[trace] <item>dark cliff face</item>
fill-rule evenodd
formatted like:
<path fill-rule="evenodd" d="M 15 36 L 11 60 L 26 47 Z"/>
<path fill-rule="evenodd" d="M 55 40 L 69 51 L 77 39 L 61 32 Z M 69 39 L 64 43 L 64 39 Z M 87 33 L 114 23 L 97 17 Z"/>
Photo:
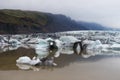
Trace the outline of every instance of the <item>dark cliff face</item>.
<path fill-rule="evenodd" d="M 87 30 L 91 29 L 98 30 L 104 30 L 105 28 L 99 25 L 95 25 L 95 27 L 91 26 L 89 26 L 90 24 L 85 23 L 81 22 L 77 22 L 74 20 L 73 20 L 70 18 L 63 15 L 54 14 L 38 12 L 34 11 L 29 11 L 13 10 L 0 10 L 0 34 L 15 34 L 32 33 L 37 33 L 41 32 L 39 33 L 54 32 L 66 31 L 79 30 Z"/>
<path fill-rule="evenodd" d="M 27 33 L 25 34 L 30 33 L 32 33 L 37 32 L 35 33 L 40 32 L 42 31 L 40 27 L 32 26 L 20 25 L 7 23 L 0 23 L 0 34 L 16 34 L 20 33 L 18 34 Z"/>

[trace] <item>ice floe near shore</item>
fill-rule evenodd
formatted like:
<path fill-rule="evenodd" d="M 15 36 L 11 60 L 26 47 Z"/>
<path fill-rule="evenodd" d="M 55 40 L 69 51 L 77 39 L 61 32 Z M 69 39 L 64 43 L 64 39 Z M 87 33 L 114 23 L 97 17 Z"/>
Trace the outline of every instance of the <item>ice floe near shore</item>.
<path fill-rule="evenodd" d="M 51 52 L 52 47 L 53 48 L 57 49 L 56 53 L 55 53 L 54 57 L 58 57 L 61 54 L 72 54 L 77 52 L 77 54 L 81 54 L 82 52 L 86 52 L 92 54 L 96 53 L 91 51 L 99 50 L 104 52 L 113 51 L 118 51 L 116 52 L 120 53 L 120 32 L 110 31 L 69 31 L 67 32 L 62 32 L 47 34 L 39 34 L 39 33 L 35 35 L 30 34 L 18 35 L 0 35 L 0 51 L 1 53 L 9 50 L 15 50 L 21 47 L 27 48 L 31 48 L 34 49 L 36 54 L 40 56 L 38 57 L 42 56 L 41 58 L 48 56 L 49 52 Z M 45 37 L 45 35 L 50 35 L 47 37 Z M 51 34 L 51 38 L 50 36 Z"/>

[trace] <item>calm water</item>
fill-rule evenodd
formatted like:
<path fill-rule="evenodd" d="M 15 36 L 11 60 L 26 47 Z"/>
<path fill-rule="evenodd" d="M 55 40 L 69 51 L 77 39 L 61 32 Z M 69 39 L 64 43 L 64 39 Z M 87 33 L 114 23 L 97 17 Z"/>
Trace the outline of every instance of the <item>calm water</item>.
<path fill-rule="evenodd" d="M 46 50 L 48 51 L 41 50 L 37 50 L 36 47 L 37 45 L 39 48 L 39 45 L 29 44 L 23 44 L 11 46 L 0 46 L 0 80 L 44 80 L 120 80 L 120 37 L 120 33 L 118 32 L 98 32 L 94 31 L 96 32 L 76 32 L 76 36 L 78 33 L 80 38 L 86 39 L 97 40 L 101 40 L 102 43 L 107 44 L 108 47 L 110 45 L 109 49 L 103 48 L 103 51 L 102 51 L 98 49 L 90 50 L 81 52 L 77 51 L 73 51 L 70 47 L 65 47 L 61 49 L 63 50 Z M 19 57 L 23 57 L 21 56 L 27 56 L 31 58 L 31 60 L 34 56 L 41 57 L 46 57 L 50 59 L 52 57 L 54 57 L 54 63 L 58 64 L 57 65 L 57 66 L 46 65 L 34 66 L 23 64 L 17 64 L 16 61 Z M 23 42 L 26 41 L 24 38 L 28 38 L 28 40 L 32 40 L 31 36 L 23 36 L 15 37 L 13 36 L 16 40 L 17 38 L 18 42 L 20 37 Z M 7 37 L 3 36 L 3 39 L 7 40 Z M 61 34 L 56 34 L 60 36 L 63 34 L 59 33 Z M 73 33 L 74 32 L 70 33 L 72 35 Z M 116 45 L 111 45 L 111 44 L 115 44 Z M 106 46 L 105 44 L 104 47 Z"/>
<path fill-rule="evenodd" d="M 79 79 L 86 80 L 119 80 L 120 78 L 119 76 L 120 72 L 120 57 L 119 53 L 113 53 L 111 54 L 110 52 L 101 54 L 100 53 L 98 54 L 95 52 L 96 55 L 93 55 L 86 58 L 79 54 L 79 55 L 75 53 L 71 54 L 59 54 L 54 60 L 54 62 L 58 65 L 54 67 L 52 66 L 43 66 L 45 65 L 37 66 L 32 66 L 26 65 L 16 64 L 16 59 L 17 59 L 22 56 L 28 56 L 32 58 L 33 56 L 37 56 L 35 49 L 29 48 L 28 49 L 24 48 L 21 47 L 16 50 L 9 50 L 5 52 L 1 52 L 0 55 L 0 80 L 22 80 L 28 79 L 26 80 L 32 80 L 36 79 L 43 80 L 62 80 L 66 79 L 73 80 L 81 80 Z M 54 56 L 56 51 L 52 51 L 54 52 L 50 52 L 49 57 Z M 9 77 L 6 77 L 7 76 Z"/>
<path fill-rule="evenodd" d="M 69 54 L 70 51 L 68 51 L 68 54 L 66 50 L 63 51 L 67 53 L 65 53 L 61 54 L 60 52 L 59 56 L 55 57 L 54 60 L 54 62 L 58 65 L 54 67 L 55 66 L 44 66 L 46 65 L 36 66 L 37 67 L 33 66 L 31 68 L 31 66 L 23 64 L 17 64 L 16 61 L 19 57 L 25 56 L 29 56 L 31 58 L 35 56 L 37 56 L 35 49 L 29 48 L 28 49 L 24 48 L 20 47 L 22 48 L 18 48 L 17 50 L 9 50 L 5 52 L 1 52 L 0 55 L 0 70 L 30 70 L 39 69 L 37 70 L 42 69 L 44 70 L 49 69 L 61 69 L 65 67 L 74 66 L 85 64 L 87 63 L 88 64 L 101 64 L 101 67 L 103 63 L 107 61 L 109 63 L 113 61 L 115 61 L 115 66 L 117 66 L 120 64 L 116 64 L 120 59 L 119 51 L 117 55 L 117 53 L 113 53 L 109 52 L 108 53 L 94 52 L 92 50 L 92 54 L 91 52 L 89 56 L 90 57 L 83 57 L 87 55 L 88 56 L 87 53 L 83 53 L 84 55 L 79 54 L 79 55 L 75 53 L 71 53 Z M 51 53 L 50 51 L 48 57 L 51 58 L 49 57 L 54 57 L 55 55 L 59 55 L 54 53 L 58 52 L 56 51 L 58 50 L 53 50 Z M 108 66 L 106 67 L 110 67 L 112 66 Z M 88 66 L 84 67 L 87 68 L 87 67 Z M 100 62 L 103 61 L 102 63 Z M 78 65 L 75 65 L 76 64 Z"/>

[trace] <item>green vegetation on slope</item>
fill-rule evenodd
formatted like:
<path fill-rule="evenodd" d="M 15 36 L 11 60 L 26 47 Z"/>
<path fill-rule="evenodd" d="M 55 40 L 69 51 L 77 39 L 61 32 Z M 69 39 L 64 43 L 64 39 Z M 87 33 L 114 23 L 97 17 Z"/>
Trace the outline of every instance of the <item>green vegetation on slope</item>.
<path fill-rule="evenodd" d="M 82 22 L 78 22 L 64 15 L 58 14 L 45 13 L 41 12 L 33 11 L 28 11 L 16 10 L 2 9 L 4 10 L 0 10 L 0 34 L 19 34 L 30 33 L 34 33 L 43 32 L 41 33 L 50 32 L 57 32 L 64 31 L 81 30 L 102 30 L 107 29 L 103 26 L 98 24 L 92 23 Z"/>
<path fill-rule="evenodd" d="M 0 22 L 7 23 L 15 24 L 22 25 L 36 25 L 34 26 L 38 25 L 42 25 L 43 26 L 47 24 L 47 18 L 43 13 L 37 12 L 28 11 L 14 10 L 0 10 Z"/>

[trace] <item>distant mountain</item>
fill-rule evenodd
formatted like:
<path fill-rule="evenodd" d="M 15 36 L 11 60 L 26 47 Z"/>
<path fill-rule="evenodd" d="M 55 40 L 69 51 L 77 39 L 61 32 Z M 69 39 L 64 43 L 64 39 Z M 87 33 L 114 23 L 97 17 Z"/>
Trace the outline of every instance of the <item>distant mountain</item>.
<path fill-rule="evenodd" d="M 78 22 L 74 20 L 71 19 L 71 18 L 64 15 L 59 14 L 43 13 L 44 12 L 30 11 L 15 10 L 11 10 L 3 9 L 5 10 L 0 10 L 0 34 L 14 34 L 19 33 L 17 34 L 21 33 L 19 34 L 26 33 L 35 33 L 42 32 L 40 33 L 53 32 L 67 31 L 78 30 L 107 30 L 109 29 L 99 24 L 93 23 L 82 22 Z"/>
<path fill-rule="evenodd" d="M 80 21 L 77 23 L 85 27 L 89 30 L 111 30 L 112 28 L 104 26 L 100 24 L 87 22 L 83 22 L 81 21 L 80 23 Z"/>

